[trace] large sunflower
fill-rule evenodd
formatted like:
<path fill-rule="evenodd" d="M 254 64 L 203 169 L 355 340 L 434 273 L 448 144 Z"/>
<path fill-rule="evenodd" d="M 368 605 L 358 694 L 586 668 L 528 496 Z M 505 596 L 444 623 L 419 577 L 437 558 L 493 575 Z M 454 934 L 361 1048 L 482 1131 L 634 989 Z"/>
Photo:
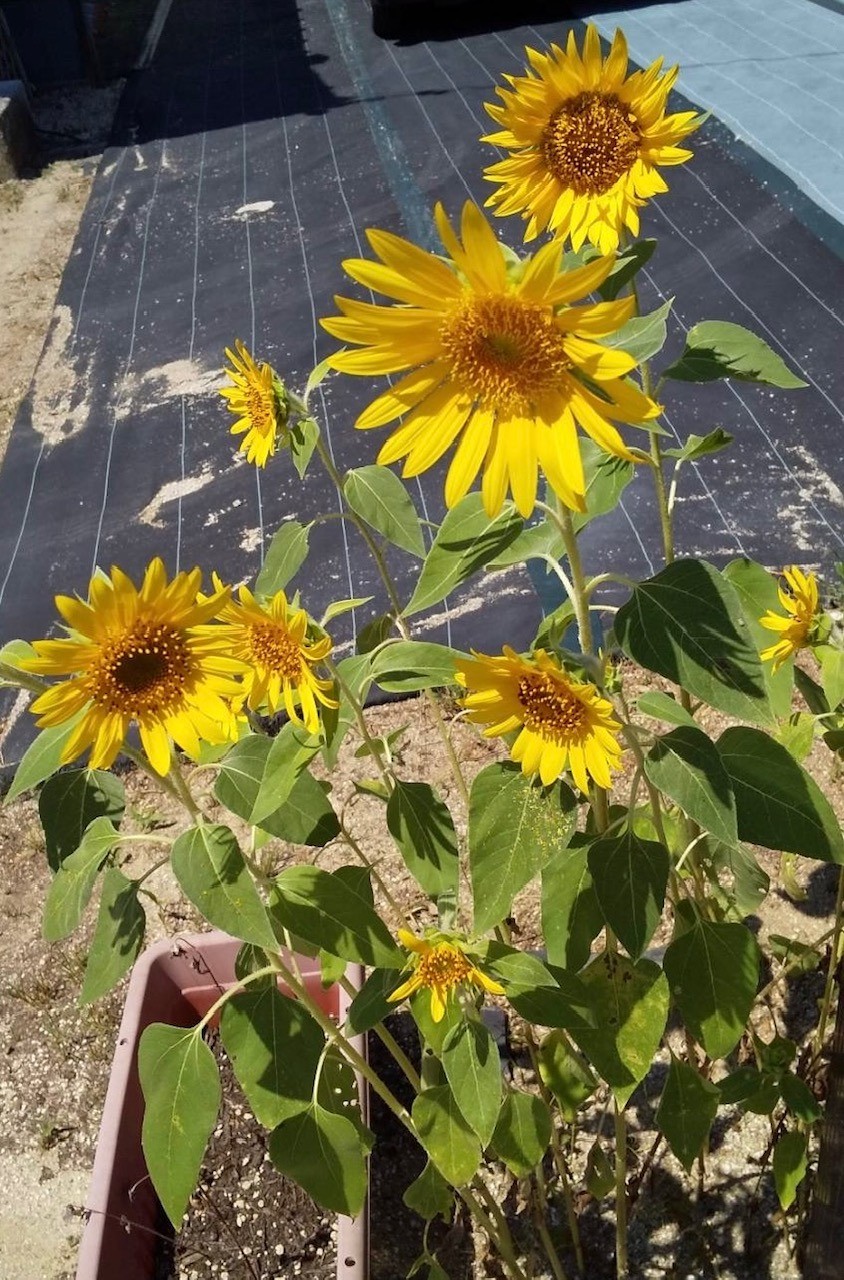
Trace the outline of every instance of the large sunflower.
<path fill-rule="evenodd" d="M 561 244 L 550 243 L 519 265 L 510 261 L 479 208 L 468 202 L 463 209 L 461 242 L 439 204 L 434 213 L 447 257 L 446 261 L 388 232 L 372 230 L 366 234 L 381 262 L 351 258 L 343 266 L 354 280 L 395 300 L 401 305 L 383 306 L 336 297 L 342 316 L 321 321 L 330 334 L 363 350 L 340 350 L 329 361 L 335 369 L 364 376 L 411 371 L 369 405 L 355 422 L 358 428 L 379 427 L 405 416 L 378 453 L 378 462 L 386 465 L 405 457 L 403 476 L 413 477 L 429 469 L 456 443 L 445 485 L 445 503 L 451 508 L 468 492 L 481 469 L 483 503 L 490 517 L 499 512 L 509 488 L 520 513 L 527 517 L 534 509 L 539 468 L 562 500 L 573 509 L 584 509 L 585 482 L 576 429 L 578 424 L 607 452 L 635 461 L 612 421 L 640 424 L 658 415 L 660 408 L 624 377 L 637 365 L 633 356 L 595 340 L 614 333 L 632 314 L 633 299 L 573 306 L 605 280 L 615 262 L 611 255 L 561 274 Z"/>
<path fill-rule="evenodd" d="M 308 732 L 316 733 L 319 728 L 318 700 L 325 707 L 336 708 L 339 704 L 331 695 L 333 682 L 316 676 L 314 668 L 331 653 L 332 640 L 326 635 L 312 642 L 307 642 L 308 618 L 305 610 L 291 610 L 284 592 L 279 590 L 265 605 L 260 604 L 247 587 L 239 588 L 239 601 L 232 601 L 223 607 L 219 615 L 229 651 L 245 665 L 244 688 L 250 710 L 265 708 L 272 715 L 283 704 L 290 719 L 304 725 Z M 222 628 L 218 625 L 207 629 L 217 635 Z"/>
<path fill-rule="evenodd" d="M 219 629 L 211 635 L 202 628 L 229 599 L 228 588 L 197 604 L 201 570 L 178 574 L 169 584 L 163 562 L 157 558 L 148 565 L 140 591 L 119 568 L 113 567 L 109 576 L 91 579 L 88 601 L 59 595 L 55 604 L 68 626 L 68 638 L 32 642 L 38 657 L 20 665 L 46 676 L 70 676 L 38 697 L 31 706 L 41 728 L 55 727 L 80 716 L 63 750 L 60 763 L 67 763 L 91 747 L 90 767 L 107 768 L 116 758 L 131 723 L 137 724 L 145 753 L 158 774 L 167 774 L 171 759 L 171 739 L 195 756 L 202 740 L 212 743 L 225 742 L 233 732 L 232 711 L 226 699 L 237 695 L 241 687 L 233 677 L 244 665 L 230 656 L 227 635 Z"/>
<path fill-rule="evenodd" d="M 818 584 L 814 573 L 805 574 L 796 566 L 784 569 L 785 587 L 778 587 L 779 599 L 788 616 L 783 616 L 771 610 L 759 619 L 762 626 L 779 634 L 779 640 L 761 652 L 762 660 L 773 660 L 773 670 L 777 671 L 789 658 L 810 644 L 820 618 Z"/>
<path fill-rule="evenodd" d="M 510 87 L 496 89 L 502 104 L 484 104 L 501 130 L 482 139 L 512 153 L 484 171 L 487 179 L 500 185 L 487 202 L 499 216 L 517 213 L 527 220 L 525 239 L 532 240 L 545 228 L 561 238 L 569 237 L 577 250 L 589 239 L 603 254 L 615 250 L 625 227 L 635 236 L 639 231 L 638 209 L 654 196 L 669 189 L 658 168 L 685 163 L 693 153 L 677 145 L 700 124 L 702 118 L 692 111 L 665 115 L 666 100 L 679 72 L 676 66 L 662 73 L 662 59 L 628 76 L 628 56 L 625 35 L 617 29 L 609 55 L 604 61 L 597 29 L 589 24 L 581 55 L 572 30 L 564 53 L 555 43 L 547 55 L 526 47 L 530 68 L 524 77 L 507 77 Z"/>
<path fill-rule="evenodd" d="M 611 787 L 611 770 L 617 767 L 622 751 L 616 735 L 621 726 L 614 718 L 612 706 L 592 684 L 576 681 L 561 669 L 556 659 L 541 649 L 525 660 L 506 645 L 501 656 L 474 654 L 474 660 L 462 660 L 457 666 L 457 682 L 468 690 L 463 702 L 469 721 L 487 725 L 483 736 L 495 737 L 520 729 L 511 751 L 511 759 L 520 763 L 524 774 L 538 774 L 543 784 L 550 785 L 568 766 L 579 789 L 587 791 L 589 775 L 602 787 Z"/>
<path fill-rule="evenodd" d="M 280 401 L 273 369 L 268 363 L 257 364 L 243 342 L 238 339 L 235 343 L 235 352 L 226 347 L 226 355 L 234 368 L 224 370 L 234 385 L 221 388 L 220 393 L 237 419 L 230 429 L 232 434 L 244 434 L 238 448 L 245 455 L 247 461 L 263 468 L 276 449 L 278 432 L 285 422 L 286 408 Z"/>

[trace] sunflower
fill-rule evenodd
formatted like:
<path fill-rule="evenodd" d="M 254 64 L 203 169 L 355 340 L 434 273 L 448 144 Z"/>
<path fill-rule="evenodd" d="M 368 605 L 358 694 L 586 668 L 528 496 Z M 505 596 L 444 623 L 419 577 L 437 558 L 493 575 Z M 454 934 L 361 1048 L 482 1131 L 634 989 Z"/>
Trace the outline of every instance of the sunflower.
<path fill-rule="evenodd" d="M 785 589 L 781 586 L 778 591 L 780 601 L 788 616 L 784 617 L 770 610 L 760 619 L 761 625 L 769 630 L 780 633 L 780 638 L 774 644 L 762 651 L 761 656 L 763 660 L 772 660 L 775 672 L 800 649 L 809 646 L 819 620 L 819 592 L 816 578 L 813 573 L 805 574 L 796 566 L 784 569 Z"/>
<path fill-rule="evenodd" d="M 258 366 L 243 342 L 238 339 L 235 343 L 236 352 L 226 347 L 226 355 L 234 367 L 224 370 L 234 385 L 221 388 L 220 395 L 226 399 L 230 411 L 238 417 L 230 430 L 233 435 L 245 433 L 238 450 L 244 453 L 247 461 L 263 468 L 276 449 L 278 431 L 286 422 L 286 406 L 278 390 L 280 384 L 271 366 L 265 362 Z"/>
<path fill-rule="evenodd" d="M 477 653 L 457 665 L 457 682 L 469 691 L 461 703 L 468 712 L 468 721 L 488 725 L 483 736 L 495 737 L 521 729 L 511 749 L 511 758 L 520 764 L 525 775 L 538 773 L 544 786 L 554 782 L 568 766 L 580 791 L 586 792 L 590 775 L 600 787 L 611 787 L 611 770 L 617 767 L 622 751 L 616 735 L 621 726 L 614 717 L 612 706 L 591 683 L 577 682 L 561 669 L 555 658 L 539 648 L 529 659 L 523 659 L 506 645 L 501 656 L 489 656 Z"/>
<path fill-rule="evenodd" d="M 91 747 L 90 768 L 109 768 L 123 744 L 130 724 L 137 723 L 144 751 L 155 771 L 164 776 L 171 765 L 171 739 L 195 756 L 202 740 L 214 744 L 228 740 L 233 734 L 233 717 L 227 700 L 241 689 L 234 677 L 244 666 L 231 656 L 224 632 L 208 634 L 204 626 L 230 597 L 226 588 L 197 604 L 201 570 L 179 573 L 169 584 L 163 562 L 157 558 L 148 565 L 140 591 L 117 566 L 108 575 L 92 578 L 87 601 L 60 595 L 54 601 L 70 632 L 67 638 L 32 642 L 38 656 L 25 662 L 26 669 L 46 676 L 65 675 L 70 677 L 39 696 L 31 706 L 41 728 L 52 728 L 79 717 L 62 752 L 60 763 L 67 763 Z"/>
<path fill-rule="evenodd" d="M 290 719 L 303 725 L 310 734 L 319 730 L 319 717 L 316 701 L 329 708 L 336 708 L 339 704 L 331 695 L 334 682 L 317 677 L 313 668 L 327 657 L 333 646 L 328 635 L 309 643 L 306 639 L 309 621 L 306 611 L 291 609 L 284 591 L 279 591 L 262 606 L 246 586 L 239 587 L 239 601 L 228 602 L 219 613 L 220 624 L 206 629 L 213 635 L 225 630 L 227 648 L 245 667 L 243 688 L 250 711 L 264 706 L 271 715 L 283 704 Z M 215 577 L 215 587 L 223 585 Z"/>
<path fill-rule="evenodd" d="M 484 171 L 487 179 L 500 185 L 487 202 L 501 216 L 518 212 L 527 222 L 525 240 L 532 240 L 545 228 L 563 239 L 569 236 L 576 251 L 588 240 L 603 254 L 616 250 L 625 227 L 635 236 L 639 234 L 639 210 L 650 198 L 669 189 L 658 167 L 683 164 L 693 153 L 677 145 L 703 121 L 694 111 L 665 115 L 666 100 L 679 72 L 676 66 L 662 73 L 662 59 L 629 76 L 626 37 L 617 29 L 608 58 L 604 61 L 597 29 L 589 24 L 581 55 L 572 30 L 564 52 L 554 43 L 547 55 L 526 47 L 530 68 L 523 77 L 507 77 L 511 87 L 496 89 L 502 104 L 485 104 L 489 115 L 503 128 L 481 139 L 512 153 Z"/>
<path fill-rule="evenodd" d="M 363 350 L 341 350 L 329 359 L 334 369 L 364 376 L 411 371 L 369 405 L 355 422 L 358 428 L 380 427 L 404 415 L 403 424 L 391 433 L 377 457 L 384 466 L 405 457 L 403 476 L 412 478 L 429 469 L 457 442 L 445 483 L 446 506 L 453 507 L 470 489 L 481 469 L 483 505 L 491 517 L 499 513 L 509 488 L 519 512 L 527 518 L 534 508 L 539 468 L 564 503 L 577 510 L 585 509 L 585 481 L 577 437 L 577 423 L 608 453 L 636 461 L 611 420 L 640 424 L 658 415 L 660 407 L 624 378 L 636 365 L 634 357 L 595 340 L 614 333 L 633 314 L 633 299 L 574 306 L 605 279 L 615 263 L 612 255 L 561 275 L 561 244 L 550 243 L 521 264 L 512 263 L 479 209 L 469 202 L 464 206 L 460 242 L 440 204 L 434 212 L 447 257 L 446 261 L 388 232 L 372 230 L 366 234 L 380 262 L 351 258 L 343 266 L 355 281 L 397 300 L 400 305 L 384 306 L 337 297 L 342 316 L 321 321 L 330 334 Z"/>
<path fill-rule="evenodd" d="M 391 1002 L 399 1002 L 418 990 L 427 989 L 430 993 L 431 1017 L 438 1024 L 444 1017 L 449 996 L 456 986 L 474 985 L 491 994 L 504 995 L 504 988 L 486 975 L 471 961 L 463 944 L 456 939 L 438 933 L 430 939 L 420 939 L 405 929 L 398 929 L 398 939 L 402 946 L 412 953 L 408 962 L 412 969 L 411 975 L 387 998 Z"/>

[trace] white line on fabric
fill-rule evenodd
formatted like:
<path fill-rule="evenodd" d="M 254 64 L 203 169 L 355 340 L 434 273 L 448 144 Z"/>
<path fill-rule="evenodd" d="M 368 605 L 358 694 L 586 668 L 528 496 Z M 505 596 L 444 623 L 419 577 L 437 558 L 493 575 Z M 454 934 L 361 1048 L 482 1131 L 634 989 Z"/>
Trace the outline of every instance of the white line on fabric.
<path fill-rule="evenodd" d="M 129 348 L 119 384 L 124 386 L 132 361 L 136 338 L 141 293 L 145 270 L 150 223 L 161 174 L 163 170 L 167 141 L 166 136 L 161 139 L 160 155 L 152 190 L 147 207 L 137 286 L 134 305 Z M 99 516 L 91 567 L 92 576 L 96 569 L 108 495 L 115 437 L 118 418 L 123 399 L 121 391 L 113 411 L 106 460 L 102 502 Z M 167 112 L 164 131 L 166 135 L 172 97 Z"/>
<path fill-rule="evenodd" d="M 295 191 L 292 161 L 282 88 L 277 56 L 274 56 L 274 71 L 285 152 L 291 204 L 296 225 L 302 261 L 304 278 L 308 294 L 312 321 L 314 367 L 318 362 L 316 305 L 312 287 L 309 263 Z M 343 519 L 339 521 L 343 541 L 349 597 L 353 599 L 356 595 L 353 578 L 347 531 Z M 320 399 L 327 447 L 330 457 L 334 462 L 334 453 L 328 412 L 323 387 L 317 388 Z M 351 610 L 351 619 L 354 640 L 357 634 L 355 611 Z M 272 31 L 273 50 L 277 49 L 274 25 Z M 342 513 L 342 498 L 337 494 L 338 508 Z"/>
<path fill-rule="evenodd" d="M 826 211 L 833 211 L 839 220 L 844 219 L 844 210 L 840 209 L 810 178 L 793 164 L 775 152 L 749 129 L 745 122 L 725 110 L 722 105 L 702 98 L 696 95 L 700 105 L 712 110 L 720 121 L 729 126 L 740 140 L 749 141 L 758 152 L 805 189 L 810 189 L 816 193 L 818 202 Z M 628 34 L 630 24 L 637 24 L 657 39 L 661 39 L 659 32 L 648 26 L 640 16 L 630 14 L 628 22 Z M 629 40 L 630 51 L 635 60 L 641 64 L 647 65 L 649 58 L 637 52 Z"/>
<path fill-rule="evenodd" d="M 397 58 L 390 44 L 385 42 L 385 47 L 399 72 L 415 99 L 416 103 L 426 120 L 443 153 L 467 192 L 471 201 L 476 198 L 450 153 L 413 85 Z"/>
<path fill-rule="evenodd" d="M 33 497 L 38 469 L 47 445 L 43 436 L 41 443 L 34 465 L 27 499 L 18 535 L 3 582 L 0 586 L 0 604 L 1 604 L 21 545 Z"/>
<path fill-rule="evenodd" d="M 809 49 L 801 49 L 800 53 L 786 49 L 761 35 L 759 28 L 750 28 L 736 20 L 732 12 L 702 3 L 698 0 L 695 8 L 711 14 L 720 22 L 728 22 L 750 37 L 755 46 L 764 45 L 780 54 L 801 62 L 805 56 L 812 56 L 816 51 Z M 782 26 L 794 40 L 797 35 L 801 41 L 810 40 L 821 48 L 817 51 L 823 54 L 831 52 L 822 40 L 802 30 L 798 31 L 787 23 L 780 22 L 773 14 L 765 15 L 765 27 L 769 30 L 772 25 Z M 684 13 L 684 17 L 689 21 L 688 16 Z"/>
<path fill-rule="evenodd" d="M 244 31 L 244 7 L 241 3 L 240 12 L 240 79 L 242 170 L 242 206 L 248 205 L 247 174 L 247 142 L 245 88 Z M 250 351 L 254 353 L 256 338 L 256 316 L 250 222 L 250 217 L 243 218 L 246 234 L 247 260 L 251 323 Z M 261 469 L 256 465 L 255 474 L 258 525 L 260 545 L 260 562 L 263 566 L 265 552 L 265 539 L 261 479 Z"/>
<path fill-rule="evenodd" d="M 210 38 L 206 56 L 207 65 L 203 111 L 203 129 L 194 208 L 194 239 L 193 272 L 191 302 L 191 324 L 188 360 L 192 363 L 194 355 L 197 321 L 198 265 L 200 240 L 200 207 L 205 163 L 207 136 L 207 113 L 210 89 L 211 75 Z M 181 407 L 180 476 L 183 483 L 185 479 L 186 433 L 186 396 L 181 396 Z M 182 528 L 182 492 L 180 488 L 177 502 L 176 523 L 177 534 L 176 539 L 175 573 L 180 572 L 180 563 Z"/>

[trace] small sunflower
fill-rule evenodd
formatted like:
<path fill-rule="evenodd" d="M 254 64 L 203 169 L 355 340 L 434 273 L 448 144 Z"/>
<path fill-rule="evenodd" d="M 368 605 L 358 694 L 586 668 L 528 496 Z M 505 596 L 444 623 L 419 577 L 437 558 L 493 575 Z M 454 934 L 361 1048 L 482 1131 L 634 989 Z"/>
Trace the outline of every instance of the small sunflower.
<path fill-rule="evenodd" d="M 306 611 L 291 609 L 284 591 L 279 591 L 262 606 L 246 586 L 239 588 L 239 600 L 226 603 L 219 613 L 220 624 L 208 628 L 209 635 L 225 632 L 227 649 L 245 668 L 243 691 L 250 711 L 264 706 L 271 715 L 283 704 L 290 719 L 303 725 L 309 733 L 317 733 L 319 726 L 318 700 L 324 707 L 337 708 L 338 702 L 331 696 L 333 681 L 317 677 L 313 669 L 331 653 L 332 641 L 328 635 L 309 643 L 306 638 L 309 622 Z M 219 589 L 222 584 L 215 578 L 215 586 Z"/>
<path fill-rule="evenodd" d="M 244 343 L 238 339 L 235 343 L 235 352 L 226 347 L 226 355 L 234 368 L 224 370 L 234 385 L 220 388 L 220 394 L 226 401 L 231 412 L 238 416 L 230 430 L 233 435 L 245 433 L 238 450 L 245 454 L 247 462 L 263 468 L 276 450 L 278 433 L 286 421 L 286 406 L 278 395 L 276 374 L 268 363 L 257 365 Z"/>
<path fill-rule="evenodd" d="M 769 630 L 780 633 L 778 641 L 761 652 L 761 659 L 773 661 L 773 670 L 776 671 L 799 650 L 810 644 L 819 619 L 819 592 L 816 578 L 813 573 L 805 574 L 796 566 L 784 569 L 785 587 L 779 587 L 779 599 L 788 616 L 784 617 L 770 610 L 758 621 Z"/>
<path fill-rule="evenodd" d="M 476 986 L 491 994 L 504 995 L 504 988 L 486 975 L 473 963 L 462 943 L 451 937 L 435 933 L 430 939 L 418 938 L 407 930 L 398 929 L 398 938 L 401 945 L 412 953 L 408 962 L 412 969 L 411 975 L 388 998 L 391 1003 L 401 1001 L 422 988 L 430 992 L 431 1017 L 436 1024 L 444 1018 L 448 1000 L 454 988 L 467 985 Z"/>
<path fill-rule="evenodd" d="M 525 775 L 538 774 L 544 786 L 554 782 L 567 767 L 581 791 L 587 791 L 589 775 L 604 789 L 612 785 L 611 770 L 617 767 L 623 750 L 616 737 L 621 724 L 614 718 L 612 705 L 589 683 L 575 681 L 561 669 L 556 659 L 541 649 L 525 660 L 506 645 L 500 657 L 474 653 L 474 660 L 464 660 L 457 665 L 457 682 L 469 691 L 461 702 L 468 712 L 468 721 L 488 725 L 483 736 L 494 737 L 521 729 L 511 749 L 511 758 L 520 764 Z"/>
<path fill-rule="evenodd" d="M 507 77 L 510 87 L 496 89 L 502 104 L 486 104 L 486 110 L 502 129 L 482 139 L 512 153 L 484 171 L 487 179 L 500 185 L 487 202 L 500 217 L 518 212 L 527 222 L 525 240 L 532 240 L 545 229 L 564 239 L 569 237 L 576 251 L 588 240 L 603 254 L 615 250 L 626 227 L 634 236 L 639 234 L 639 210 L 650 198 L 669 189 L 658 168 L 685 163 L 693 153 L 677 145 L 702 122 L 697 112 L 665 113 L 667 97 L 677 78 L 678 67 L 662 72 L 663 59 L 628 76 L 628 54 L 624 34 L 617 30 L 605 61 L 596 27 L 588 25 L 581 55 L 572 30 L 565 52 L 554 43 L 547 55 L 526 47 L 530 68 L 524 77 Z"/>
<path fill-rule="evenodd" d="M 509 258 L 478 207 L 465 204 L 459 240 L 440 204 L 434 214 L 447 256 L 445 260 L 385 231 L 369 230 L 369 242 L 381 261 L 348 259 L 343 266 L 352 279 L 397 301 L 399 305 L 383 306 L 336 297 L 342 315 L 320 322 L 335 337 L 364 349 L 339 351 L 329 359 L 333 369 L 364 376 L 411 371 L 369 405 L 355 422 L 358 428 L 379 427 L 404 417 L 377 454 L 383 466 L 404 458 L 403 476 L 412 477 L 428 470 L 456 443 L 445 484 L 445 503 L 451 508 L 466 495 L 481 470 L 483 504 L 490 517 L 499 513 L 509 488 L 519 512 L 527 518 L 534 508 L 540 468 L 559 497 L 573 509 L 584 510 L 585 482 L 577 435 L 578 424 L 609 454 L 636 461 L 612 421 L 641 424 L 658 415 L 661 408 L 625 378 L 637 366 L 634 357 L 597 341 L 616 332 L 633 314 L 633 299 L 574 306 L 606 278 L 615 262 L 610 256 L 561 274 L 562 245 L 551 243 L 518 265 Z"/>
<path fill-rule="evenodd" d="M 202 741 L 215 744 L 229 740 L 234 730 L 231 708 L 226 700 L 239 692 L 240 685 L 233 677 L 243 671 L 243 664 L 232 657 L 225 634 L 218 630 L 211 635 L 204 626 L 230 597 L 226 588 L 197 604 L 201 570 L 179 573 L 169 584 L 163 562 L 157 558 L 148 565 L 140 591 L 119 568 L 113 567 L 109 576 L 92 578 L 87 601 L 57 595 L 55 605 L 67 624 L 68 638 L 32 642 L 38 656 L 25 662 L 26 669 L 46 676 L 65 675 L 70 677 L 39 696 L 31 706 L 41 728 L 55 727 L 82 713 L 62 752 L 61 764 L 69 762 L 91 747 L 90 768 L 108 768 L 117 756 L 131 723 L 137 723 L 144 751 L 156 772 L 166 775 L 171 763 L 171 739 L 195 756 Z"/>

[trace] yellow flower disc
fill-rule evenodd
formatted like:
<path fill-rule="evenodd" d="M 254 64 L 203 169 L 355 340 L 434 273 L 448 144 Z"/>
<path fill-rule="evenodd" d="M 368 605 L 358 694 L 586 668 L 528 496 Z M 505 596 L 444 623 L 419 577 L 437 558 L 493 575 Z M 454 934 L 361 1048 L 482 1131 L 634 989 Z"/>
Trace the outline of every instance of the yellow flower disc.
<path fill-rule="evenodd" d="M 474 654 L 474 660 L 464 660 L 457 665 L 457 680 L 468 692 L 462 703 L 471 722 L 487 725 L 484 736 L 493 737 L 520 730 L 511 750 L 511 759 L 520 763 L 524 774 L 538 774 L 544 785 L 554 782 L 567 767 L 581 791 L 587 791 L 589 776 L 600 786 L 608 788 L 612 785 L 611 771 L 618 767 L 622 751 L 617 736 L 621 724 L 614 718 L 612 706 L 591 683 L 576 681 L 563 671 L 554 657 L 539 649 L 528 659 L 523 659 L 506 645 L 501 656 Z"/>
<path fill-rule="evenodd" d="M 71 677 L 39 696 L 31 705 L 41 728 L 56 727 L 82 714 L 62 752 L 61 763 L 70 762 L 91 746 L 90 767 L 108 768 L 119 752 L 131 723 L 137 724 L 145 752 L 156 771 L 165 775 L 170 765 L 172 739 L 193 755 L 198 752 L 201 740 L 218 744 L 232 737 L 233 719 L 228 699 L 241 689 L 233 676 L 244 668 L 233 656 L 222 631 L 211 632 L 204 626 L 230 596 L 226 588 L 197 604 L 202 572 L 180 573 L 170 583 L 160 558 L 148 565 L 140 591 L 116 566 L 107 578 L 91 579 L 88 602 L 65 596 L 56 597 L 56 606 L 68 625 L 69 638 L 33 641 L 38 658 L 27 660 L 26 669 L 45 675 L 67 675 Z"/>
<path fill-rule="evenodd" d="M 615 262 L 610 255 L 568 272 L 561 272 L 562 245 L 551 243 L 520 265 L 511 262 L 477 206 L 465 204 L 459 239 L 440 205 L 434 212 L 447 261 L 387 232 L 371 230 L 367 236 L 380 262 L 350 258 L 343 266 L 353 280 L 394 300 L 389 306 L 336 297 L 342 315 L 321 321 L 328 333 L 360 350 L 341 350 L 329 359 L 334 369 L 363 376 L 405 374 L 358 416 L 356 426 L 365 430 L 401 420 L 380 450 L 377 461 L 385 466 L 404 458 L 403 475 L 411 478 L 431 468 L 454 446 L 445 484 L 445 503 L 451 508 L 467 494 L 481 472 L 484 508 L 491 517 L 500 511 L 508 491 L 524 517 L 534 510 L 540 471 L 563 502 L 575 510 L 584 510 L 585 480 L 577 433 L 578 425 L 608 454 L 635 461 L 614 423 L 646 424 L 661 409 L 627 378 L 637 361 L 623 350 L 603 345 L 599 340 L 615 333 L 633 314 L 633 298 L 593 304 L 582 301 L 606 279 Z"/>
<path fill-rule="evenodd" d="M 565 51 L 553 44 L 547 54 L 526 48 L 530 67 L 524 77 L 508 77 L 508 87 L 495 90 L 502 102 L 485 106 L 501 129 L 482 139 L 511 153 L 485 170 L 485 176 L 498 187 L 487 202 L 501 216 L 517 213 L 527 222 L 525 240 L 530 240 L 546 229 L 579 248 L 588 240 L 604 254 L 615 250 L 625 229 L 639 235 L 639 210 L 652 197 L 669 189 L 658 169 L 686 162 L 693 154 L 677 145 L 702 122 L 695 111 L 666 115 L 666 100 L 677 76 L 677 67 L 662 73 L 662 60 L 628 76 L 627 46 L 623 33 L 617 29 L 609 54 L 604 61 L 597 29 L 589 24 L 581 54 L 572 31 Z"/>

